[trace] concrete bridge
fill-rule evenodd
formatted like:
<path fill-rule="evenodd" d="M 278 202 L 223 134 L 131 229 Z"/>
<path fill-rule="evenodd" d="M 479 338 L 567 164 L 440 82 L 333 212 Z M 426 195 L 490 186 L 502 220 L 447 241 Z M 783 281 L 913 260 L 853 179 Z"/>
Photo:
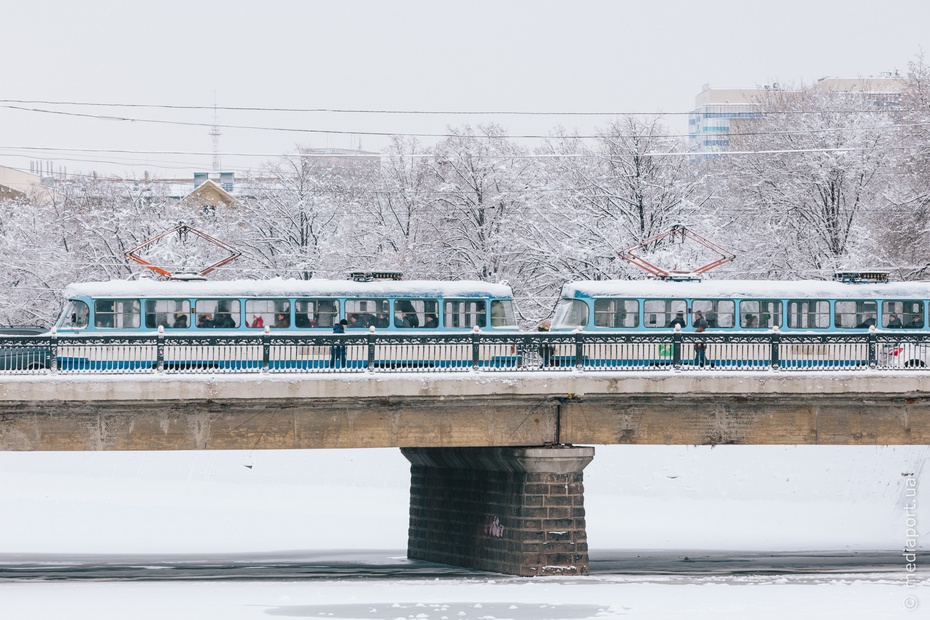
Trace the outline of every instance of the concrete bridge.
<path fill-rule="evenodd" d="M 930 374 L 864 370 L 847 372 L 800 372 L 504 373 L 307 375 L 40 375 L 0 376 L 0 450 L 157 450 L 399 447 L 411 463 L 411 500 L 408 551 L 409 557 L 520 575 L 586 574 L 588 567 L 582 473 L 598 444 L 801 444 L 846 445 L 930 444 Z"/>

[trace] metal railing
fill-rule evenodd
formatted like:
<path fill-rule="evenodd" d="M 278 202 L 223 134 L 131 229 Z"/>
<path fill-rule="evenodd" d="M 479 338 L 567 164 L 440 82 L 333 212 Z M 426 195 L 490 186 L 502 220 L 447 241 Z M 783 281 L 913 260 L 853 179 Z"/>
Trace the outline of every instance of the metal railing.
<path fill-rule="evenodd" d="M 0 336 L 0 373 L 34 374 L 145 373 L 306 373 L 517 371 L 528 372 L 679 370 L 712 371 L 826 370 L 841 371 L 880 369 L 920 370 L 930 368 L 930 334 L 897 330 L 820 334 L 767 332 L 730 334 L 682 332 L 649 334 L 613 334 L 590 332 L 549 332 L 406 335 L 375 333 L 327 335 L 264 332 L 238 335 L 185 335 L 157 333 L 135 335 L 53 334 L 37 336 Z"/>

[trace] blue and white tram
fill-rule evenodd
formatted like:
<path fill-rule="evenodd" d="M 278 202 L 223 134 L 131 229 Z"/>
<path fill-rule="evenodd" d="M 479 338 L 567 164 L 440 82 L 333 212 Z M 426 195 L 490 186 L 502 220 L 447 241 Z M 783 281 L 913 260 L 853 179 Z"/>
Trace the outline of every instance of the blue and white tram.
<path fill-rule="evenodd" d="M 377 334 L 414 337 L 444 334 L 465 334 L 474 330 L 517 332 L 512 291 L 508 285 L 471 281 L 341 281 L 320 279 L 251 281 L 155 280 L 141 279 L 71 284 L 65 291 L 67 303 L 54 328 L 59 336 L 150 336 L 161 331 L 176 344 L 166 345 L 165 363 L 194 365 L 223 356 L 203 343 L 211 336 L 245 336 L 268 332 L 273 335 L 332 335 L 334 326 L 346 319 L 346 334 L 366 333 L 373 329 Z M 273 352 L 273 365 L 323 368 L 330 364 L 330 346 L 311 346 L 305 343 L 301 346 L 279 346 Z M 59 365 L 105 369 L 128 353 L 111 348 L 95 352 L 95 359 L 88 358 L 89 347 L 59 348 Z M 428 362 L 423 356 L 442 355 L 447 363 L 471 362 L 470 347 L 436 353 L 414 353 L 417 347 L 380 348 L 378 354 L 380 362 Z M 363 366 L 367 361 L 365 346 L 348 347 L 347 366 Z M 246 366 L 261 365 L 261 353 L 252 337 Z M 149 363 L 150 353 L 137 354 L 139 367 Z"/>
<path fill-rule="evenodd" d="M 806 334 L 812 336 L 819 334 L 863 334 L 871 326 L 884 330 L 926 331 L 930 282 L 881 282 L 847 283 L 835 281 L 743 281 L 739 280 L 699 281 L 651 281 L 578 281 L 565 284 L 552 321 L 552 331 L 582 328 L 586 333 L 635 334 L 668 334 L 678 327 L 684 332 L 693 332 L 700 326 L 719 342 L 777 329 L 782 334 Z M 634 348 L 619 346 L 585 350 L 585 356 L 608 363 L 620 358 L 636 364 L 668 363 L 671 352 L 667 345 Z M 802 364 L 837 356 L 836 349 L 809 343 L 783 347 L 782 362 Z M 728 356 L 743 356 L 746 362 L 767 357 L 747 346 L 731 347 Z M 837 363 L 862 359 L 864 345 L 851 345 Z M 695 351 L 691 347 L 680 354 L 686 364 Z"/>

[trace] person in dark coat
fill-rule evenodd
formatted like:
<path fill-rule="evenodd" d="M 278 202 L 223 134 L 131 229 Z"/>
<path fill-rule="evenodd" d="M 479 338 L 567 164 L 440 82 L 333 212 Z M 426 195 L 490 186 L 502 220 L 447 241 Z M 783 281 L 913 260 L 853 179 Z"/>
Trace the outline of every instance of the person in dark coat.
<path fill-rule="evenodd" d="M 693 322 L 693 325 L 695 328 L 702 327 L 706 329 L 709 325 L 708 321 L 704 317 L 702 312 L 698 310 L 699 311 L 695 311 Z"/>
<path fill-rule="evenodd" d="M 890 314 L 888 319 L 887 328 L 890 329 L 899 329 L 904 327 L 901 322 L 895 314 Z"/>
<path fill-rule="evenodd" d="M 923 318 L 921 314 L 913 314 L 910 323 L 908 323 L 906 327 L 909 329 L 919 329 L 923 328 Z"/>
<path fill-rule="evenodd" d="M 331 368 L 338 368 L 346 365 L 346 345 L 344 344 L 338 343 L 331 346 Z M 345 329 L 348 324 L 347 319 L 344 319 L 333 325 L 333 334 L 345 334 Z"/>
<path fill-rule="evenodd" d="M 706 356 L 706 344 L 702 341 L 694 343 L 694 350 L 695 352 L 694 365 L 702 367 L 707 363 Z M 705 326 L 697 326 L 695 330 L 696 333 L 700 333 L 705 331 Z"/>
<path fill-rule="evenodd" d="M 670 321 L 668 325 L 669 328 L 673 328 L 677 325 L 683 329 L 686 325 L 684 317 L 684 311 L 678 311 L 675 318 Z"/>
<path fill-rule="evenodd" d="M 230 329 L 236 327 L 236 324 L 229 312 L 218 312 L 215 316 L 213 327 L 220 328 L 225 328 Z"/>

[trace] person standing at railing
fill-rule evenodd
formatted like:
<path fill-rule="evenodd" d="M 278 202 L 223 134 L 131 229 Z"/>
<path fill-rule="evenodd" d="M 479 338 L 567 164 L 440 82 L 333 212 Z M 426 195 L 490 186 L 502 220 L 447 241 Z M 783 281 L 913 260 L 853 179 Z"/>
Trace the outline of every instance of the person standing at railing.
<path fill-rule="evenodd" d="M 696 366 L 702 367 L 707 363 L 706 356 L 706 343 L 702 340 L 695 342 L 694 347 L 695 355 L 694 362 Z M 695 330 L 696 333 L 701 333 L 705 331 L 705 327 L 702 325 L 698 325 Z"/>
<path fill-rule="evenodd" d="M 552 348 L 548 343 L 544 343 L 539 346 L 539 352 L 542 358 L 542 367 L 549 367 L 552 352 Z M 551 327 L 551 322 L 548 320 L 544 320 L 539 324 L 538 329 L 539 332 L 549 332 Z"/>
<path fill-rule="evenodd" d="M 339 368 L 346 365 L 346 345 L 341 343 L 334 343 L 331 348 L 331 368 Z M 348 324 L 347 319 L 344 319 L 333 325 L 333 334 L 345 334 L 345 329 Z"/>

